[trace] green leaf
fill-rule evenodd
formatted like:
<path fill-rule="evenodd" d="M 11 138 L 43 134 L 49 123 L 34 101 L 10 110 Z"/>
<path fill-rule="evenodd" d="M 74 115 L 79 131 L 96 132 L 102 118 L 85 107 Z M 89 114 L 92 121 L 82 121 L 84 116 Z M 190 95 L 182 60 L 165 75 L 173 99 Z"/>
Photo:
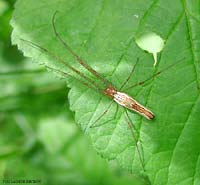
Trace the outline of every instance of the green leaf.
<path fill-rule="evenodd" d="M 5 169 L 5 162 L 4 161 L 0 161 L 0 178 L 3 178 L 3 176 Z"/>
<path fill-rule="evenodd" d="M 164 72 L 144 85 L 129 89 L 126 92 L 154 112 L 156 117 L 155 121 L 149 121 L 132 112 L 128 113 L 134 125 L 135 136 L 139 142 L 138 146 L 145 163 L 145 174 L 150 180 L 151 184 L 188 184 L 198 184 L 200 176 L 200 162 L 199 158 L 200 144 L 199 136 L 200 132 L 200 99 L 199 95 L 200 77 L 200 54 L 198 50 L 200 46 L 200 24 L 199 1 L 180 0 L 174 1 L 158 0 L 150 1 L 132 1 L 128 0 L 122 1 L 95 1 L 89 0 L 81 1 L 75 0 L 71 1 L 67 0 L 34 1 L 18 0 L 11 24 L 13 28 L 12 38 L 13 44 L 17 44 L 19 49 L 23 51 L 24 55 L 33 59 L 41 64 L 68 72 L 67 68 L 39 50 L 32 47 L 21 39 L 29 40 L 44 47 L 94 80 L 102 86 L 102 84 L 78 64 L 56 38 L 52 28 L 52 17 L 56 10 L 60 11 L 56 17 L 56 27 L 60 35 L 73 49 L 79 55 L 92 67 L 113 83 L 116 88 L 120 87 L 129 74 L 138 57 L 140 61 L 128 83 L 128 87 L 147 78 L 153 74 L 182 59 L 178 64 Z M 104 96 L 98 94 L 76 81 L 68 78 L 68 84 L 71 89 L 69 94 L 70 106 L 75 113 L 76 121 L 90 137 L 94 147 L 100 155 L 108 159 L 116 159 L 125 168 L 136 174 L 142 171 L 139 155 L 133 136 L 125 118 L 124 110 L 113 103 L 108 112 L 96 124 L 101 126 L 89 128 L 108 106 L 111 100 Z M 152 67 L 153 61 L 152 57 L 136 46 L 135 38 L 145 32 L 155 32 L 165 40 L 165 46 L 160 55 L 158 65 L 154 68 Z"/>

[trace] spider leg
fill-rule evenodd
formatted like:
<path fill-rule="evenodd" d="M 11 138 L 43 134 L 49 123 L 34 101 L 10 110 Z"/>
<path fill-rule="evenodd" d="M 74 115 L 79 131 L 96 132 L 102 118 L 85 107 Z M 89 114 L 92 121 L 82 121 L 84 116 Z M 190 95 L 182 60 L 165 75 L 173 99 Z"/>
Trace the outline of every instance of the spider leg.
<path fill-rule="evenodd" d="M 113 103 L 115 101 L 112 100 L 109 104 L 108 106 L 98 118 L 89 126 L 89 128 L 98 127 L 96 126 L 100 126 L 103 124 L 97 125 L 96 123 L 100 120 L 101 120 L 102 117 L 106 114 Z M 117 109 L 118 109 L 118 108 L 117 107 Z"/>
<path fill-rule="evenodd" d="M 184 58 L 181 59 L 177 61 L 177 62 L 170 65 L 165 68 L 164 68 L 152 75 L 146 79 L 140 82 L 136 83 L 135 84 L 131 86 L 126 88 L 126 90 L 129 89 L 133 88 L 139 85 L 142 85 L 148 81 L 159 75 L 163 72 L 164 72 L 173 67 L 179 63 L 183 61 L 182 60 L 186 59 Z"/>
<path fill-rule="evenodd" d="M 135 135 L 135 132 L 134 131 L 132 122 L 128 114 L 127 109 L 123 109 L 125 110 L 126 118 L 128 126 L 129 127 L 135 143 L 137 152 L 138 152 L 139 159 L 141 163 L 141 165 L 144 171 L 145 171 L 144 157 L 142 157 L 143 155 L 142 156 L 143 150 L 141 146 L 139 149 L 138 140 Z"/>
<path fill-rule="evenodd" d="M 137 60 L 132 69 L 129 75 L 120 88 L 120 90 L 124 88 L 123 87 L 127 84 L 131 77 L 135 69 L 137 64 L 138 64 L 139 60 L 139 58 L 137 58 Z"/>

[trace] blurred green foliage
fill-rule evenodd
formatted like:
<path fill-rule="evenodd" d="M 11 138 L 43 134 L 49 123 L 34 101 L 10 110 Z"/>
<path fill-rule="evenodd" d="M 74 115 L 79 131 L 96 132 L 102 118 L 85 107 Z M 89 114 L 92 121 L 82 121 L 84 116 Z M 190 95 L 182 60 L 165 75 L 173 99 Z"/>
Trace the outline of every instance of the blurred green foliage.
<path fill-rule="evenodd" d="M 55 185 L 68 184 L 72 185 L 107 184 L 144 184 L 135 177 L 131 176 L 120 170 L 114 162 L 108 162 L 103 159 L 92 149 L 88 140 L 79 130 L 74 121 L 74 114 L 68 109 L 67 94 L 68 90 L 66 87 L 65 82 L 50 76 L 44 69 L 33 64 L 29 59 L 25 59 L 10 42 L 10 37 L 11 29 L 9 23 L 13 9 L 14 1 L 6 1 L 0 0 L 0 90 L 0 175 L 1 179 L 13 180 L 16 179 L 30 179 L 41 180 L 41 184 Z"/>

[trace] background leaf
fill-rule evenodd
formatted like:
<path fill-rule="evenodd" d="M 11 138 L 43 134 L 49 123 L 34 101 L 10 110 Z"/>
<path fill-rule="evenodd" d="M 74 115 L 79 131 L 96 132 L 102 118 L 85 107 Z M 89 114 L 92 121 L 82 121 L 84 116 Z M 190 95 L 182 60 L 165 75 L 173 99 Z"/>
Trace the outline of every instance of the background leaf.
<path fill-rule="evenodd" d="M 40 180 L 42 184 L 52 185 L 57 184 L 89 185 L 92 184 L 117 184 L 121 185 L 133 183 L 140 185 L 144 184 L 140 179 L 126 174 L 112 161 L 110 165 L 95 152 L 90 145 L 88 140 L 75 125 L 74 118 L 74 114 L 68 109 L 68 105 L 66 100 L 67 90 L 64 82 L 55 78 L 50 76 L 44 69 L 33 64 L 30 60 L 14 61 L 10 61 L 2 55 L 2 48 L 0 47 L 1 68 L 0 77 L 0 88 L 4 90 L 0 93 L 0 124 L 1 128 L 0 141 L 0 170 L 1 182 L 3 183 L 2 179 L 6 180 Z"/>
<path fill-rule="evenodd" d="M 199 89 L 200 79 L 199 75 L 200 69 L 199 61 L 200 55 L 197 51 L 200 46 L 200 24 L 199 1 L 180 0 L 174 1 L 155 0 L 151 1 L 92 1 L 88 0 L 82 1 L 73 0 L 45 1 L 32 1 L 18 0 L 12 22 L 13 29 L 12 40 L 23 52 L 25 56 L 31 57 L 38 62 L 65 71 L 69 70 L 51 58 L 21 41 L 20 38 L 30 40 L 48 49 L 59 57 L 81 70 L 86 75 L 91 76 L 88 72 L 80 67 L 56 39 L 52 29 L 51 19 L 55 11 L 60 10 L 55 23 L 62 38 L 68 42 L 72 48 L 94 68 L 114 84 L 118 89 L 127 77 L 139 56 L 140 62 L 135 71 L 133 76 L 129 82 L 128 86 L 145 79 L 161 69 L 183 58 L 181 63 L 170 69 L 143 86 L 131 89 L 127 93 L 131 95 L 144 105 L 150 108 L 156 114 L 156 118 L 152 123 L 139 116 L 130 112 L 129 114 L 137 131 L 136 136 L 142 146 L 146 172 L 152 184 L 197 184 L 200 177 L 199 170 L 199 156 L 200 146 L 199 133 L 200 106 Z M 142 169 L 132 135 L 124 117 L 124 111 L 120 107 L 116 114 L 116 104 L 113 104 L 110 110 L 99 122 L 101 126 L 93 128 L 88 128 L 109 105 L 109 99 L 93 92 L 72 79 L 68 79 L 70 90 L 69 97 L 71 110 L 75 111 L 76 121 L 90 137 L 94 147 L 104 157 L 110 159 L 117 159 L 123 167 L 135 173 L 139 173 Z M 152 68 L 153 58 L 139 49 L 133 40 L 145 31 L 152 31 L 158 33 L 165 41 L 165 46 L 161 54 L 156 68 Z"/>

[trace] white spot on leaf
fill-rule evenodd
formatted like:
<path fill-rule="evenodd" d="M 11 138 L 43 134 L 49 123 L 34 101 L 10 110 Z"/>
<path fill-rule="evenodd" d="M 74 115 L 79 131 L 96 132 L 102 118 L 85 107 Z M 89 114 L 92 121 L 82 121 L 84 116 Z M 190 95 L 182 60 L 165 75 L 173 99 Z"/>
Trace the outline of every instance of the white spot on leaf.
<path fill-rule="evenodd" d="M 136 42 L 139 47 L 144 50 L 148 52 L 153 54 L 154 62 L 154 67 L 157 63 L 157 53 L 161 52 L 164 46 L 164 41 L 160 36 L 155 33 L 151 32 L 153 33 L 148 33 L 143 35 L 136 39 Z"/>
<path fill-rule="evenodd" d="M 134 17 L 138 19 L 139 17 L 139 15 L 135 14 Z"/>

